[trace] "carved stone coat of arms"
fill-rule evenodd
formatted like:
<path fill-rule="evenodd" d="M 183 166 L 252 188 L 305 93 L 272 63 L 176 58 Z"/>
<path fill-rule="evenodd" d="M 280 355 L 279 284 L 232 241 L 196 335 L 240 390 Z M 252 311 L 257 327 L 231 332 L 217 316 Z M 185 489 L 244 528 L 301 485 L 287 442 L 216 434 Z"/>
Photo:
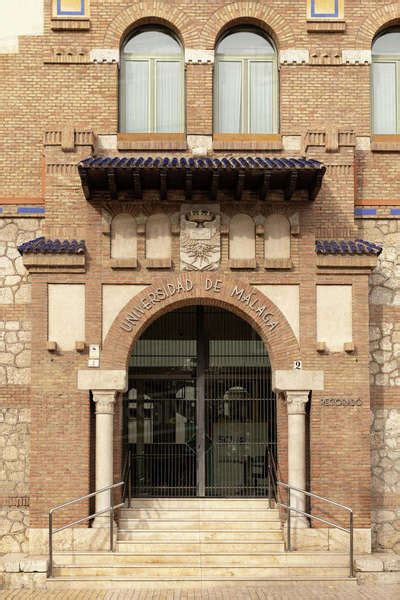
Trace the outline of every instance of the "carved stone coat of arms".
<path fill-rule="evenodd" d="M 219 206 L 215 205 L 188 205 L 181 206 L 180 260 L 181 264 L 181 270 L 188 271 L 209 271 L 218 269 L 220 262 L 220 223 Z"/>

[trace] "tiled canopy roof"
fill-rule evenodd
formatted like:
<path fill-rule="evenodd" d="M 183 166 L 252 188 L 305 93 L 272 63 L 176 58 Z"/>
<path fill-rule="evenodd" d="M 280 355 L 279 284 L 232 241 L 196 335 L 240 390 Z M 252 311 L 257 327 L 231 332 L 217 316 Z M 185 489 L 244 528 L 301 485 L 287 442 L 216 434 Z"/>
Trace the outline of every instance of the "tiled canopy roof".
<path fill-rule="evenodd" d="M 329 255 L 341 255 L 345 254 L 352 255 L 362 254 L 379 256 L 382 251 L 382 247 L 365 240 L 358 239 L 354 240 L 316 240 L 315 247 L 316 254 Z M 37 253 L 42 254 L 83 254 L 86 250 L 85 240 L 51 240 L 44 237 L 40 237 L 19 245 L 18 249 L 21 254 Z"/>
<path fill-rule="evenodd" d="M 326 167 L 317 160 L 301 158 L 235 157 L 224 158 L 164 157 L 94 157 L 85 159 L 79 163 L 78 169 L 86 198 L 91 199 L 93 192 L 106 192 L 113 198 L 117 198 L 119 192 L 126 192 L 140 199 L 144 189 L 160 190 L 161 200 L 167 197 L 168 190 L 185 190 L 186 199 L 190 199 L 193 190 L 209 192 L 211 199 L 215 201 L 218 190 L 231 192 L 236 200 L 240 200 L 243 190 L 257 191 L 261 199 L 265 200 L 270 190 L 282 190 L 285 200 L 290 200 L 296 190 L 306 191 L 310 200 L 314 200 L 321 186 Z"/>
<path fill-rule="evenodd" d="M 379 256 L 383 250 L 381 246 L 375 244 L 365 240 L 359 239 L 354 240 L 316 240 L 316 253 L 326 255 L 358 255 L 374 255 Z"/>
<path fill-rule="evenodd" d="M 319 161 L 311 159 L 299 158 L 283 158 L 249 157 L 211 158 L 207 157 L 202 158 L 188 157 L 135 157 L 131 158 L 125 157 L 90 157 L 81 161 L 79 166 L 86 167 L 94 167 L 103 168 L 107 167 L 116 168 L 155 168 L 178 169 L 182 168 L 207 169 L 213 169 L 217 168 L 228 169 L 270 169 L 274 170 L 297 169 L 310 169 L 321 168 L 324 166 Z"/>
<path fill-rule="evenodd" d="M 86 252 L 85 240 L 66 240 L 62 241 L 57 239 L 55 240 L 46 239 L 45 237 L 39 237 L 18 246 L 18 249 L 21 254 L 37 253 L 38 254 L 82 254 Z"/>

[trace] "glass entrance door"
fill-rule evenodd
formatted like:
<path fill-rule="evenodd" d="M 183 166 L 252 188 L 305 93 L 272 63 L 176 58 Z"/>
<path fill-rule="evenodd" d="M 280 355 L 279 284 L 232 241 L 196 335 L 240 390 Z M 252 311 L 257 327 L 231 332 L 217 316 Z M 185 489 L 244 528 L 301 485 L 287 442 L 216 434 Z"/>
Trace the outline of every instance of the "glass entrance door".
<path fill-rule="evenodd" d="M 125 400 L 125 428 L 126 450 L 131 453 L 132 473 L 132 496 L 213 496 L 217 497 L 238 496 L 268 496 L 266 468 L 268 449 L 276 455 L 276 421 L 275 398 L 271 392 L 269 360 L 263 342 L 248 324 L 230 312 L 213 307 L 198 306 L 183 309 L 166 314 L 150 326 L 135 346 L 131 357 L 129 373 L 129 390 Z"/>

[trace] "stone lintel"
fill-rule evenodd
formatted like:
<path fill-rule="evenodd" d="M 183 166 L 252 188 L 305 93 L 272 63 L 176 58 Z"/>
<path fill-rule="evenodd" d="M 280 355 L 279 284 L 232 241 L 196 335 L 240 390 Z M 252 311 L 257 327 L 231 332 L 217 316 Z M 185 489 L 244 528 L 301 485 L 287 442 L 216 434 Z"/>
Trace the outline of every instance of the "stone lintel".
<path fill-rule="evenodd" d="M 301 391 L 324 390 L 324 375 L 323 371 L 294 369 L 292 370 L 279 370 L 273 371 L 272 380 L 274 391 Z"/>
<path fill-rule="evenodd" d="M 296 49 L 292 48 L 290 49 L 282 50 L 279 54 L 280 64 L 308 64 L 310 61 L 309 49 Z"/>
<path fill-rule="evenodd" d="M 125 370 L 79 370 L 77 378 L 77 386 L 79 390 L 94 390 L 105 391 L 109 390 L 126 391 L 127 387 L 127 374 Z"/>
<path fill-rule="evenodd" d="M 120 53 L 118 48 L 114 49 L 110 48 L 95 48 L 90 51 L 90 62 L 97 63 L 111 63 L 118 64 L 120 60 Z"/>
<path fill-rule="evenodd" d="M 212 50 L 195 49 L 189 48 L 185 48 L 185 63 L 196 64 L 214 64 L 214 51 Z"/>

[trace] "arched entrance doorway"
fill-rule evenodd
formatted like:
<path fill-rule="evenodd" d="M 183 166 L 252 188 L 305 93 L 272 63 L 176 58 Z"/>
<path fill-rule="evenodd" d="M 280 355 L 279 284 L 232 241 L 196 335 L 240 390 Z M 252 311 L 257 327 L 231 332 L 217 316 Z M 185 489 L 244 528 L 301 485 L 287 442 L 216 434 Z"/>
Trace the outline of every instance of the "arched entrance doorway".
<path fill-rule="evenodd" d="M 128 390 L 124 397 L 123 437 L 126 454 L 130 452 L 132 469 L 132 496 L 180 497 L 199 496 L 219 497 L 268 496 L 267 460 L 269 451 L 276 455 L 276 401 L 271 386 L 271 370 L 269 358 L 264 344 L 257 332 L 245 321 L 230 311 L 210 305 L 192 305 L 165 313 L 150 325 L 135 344 L 130 357 Z"/>

